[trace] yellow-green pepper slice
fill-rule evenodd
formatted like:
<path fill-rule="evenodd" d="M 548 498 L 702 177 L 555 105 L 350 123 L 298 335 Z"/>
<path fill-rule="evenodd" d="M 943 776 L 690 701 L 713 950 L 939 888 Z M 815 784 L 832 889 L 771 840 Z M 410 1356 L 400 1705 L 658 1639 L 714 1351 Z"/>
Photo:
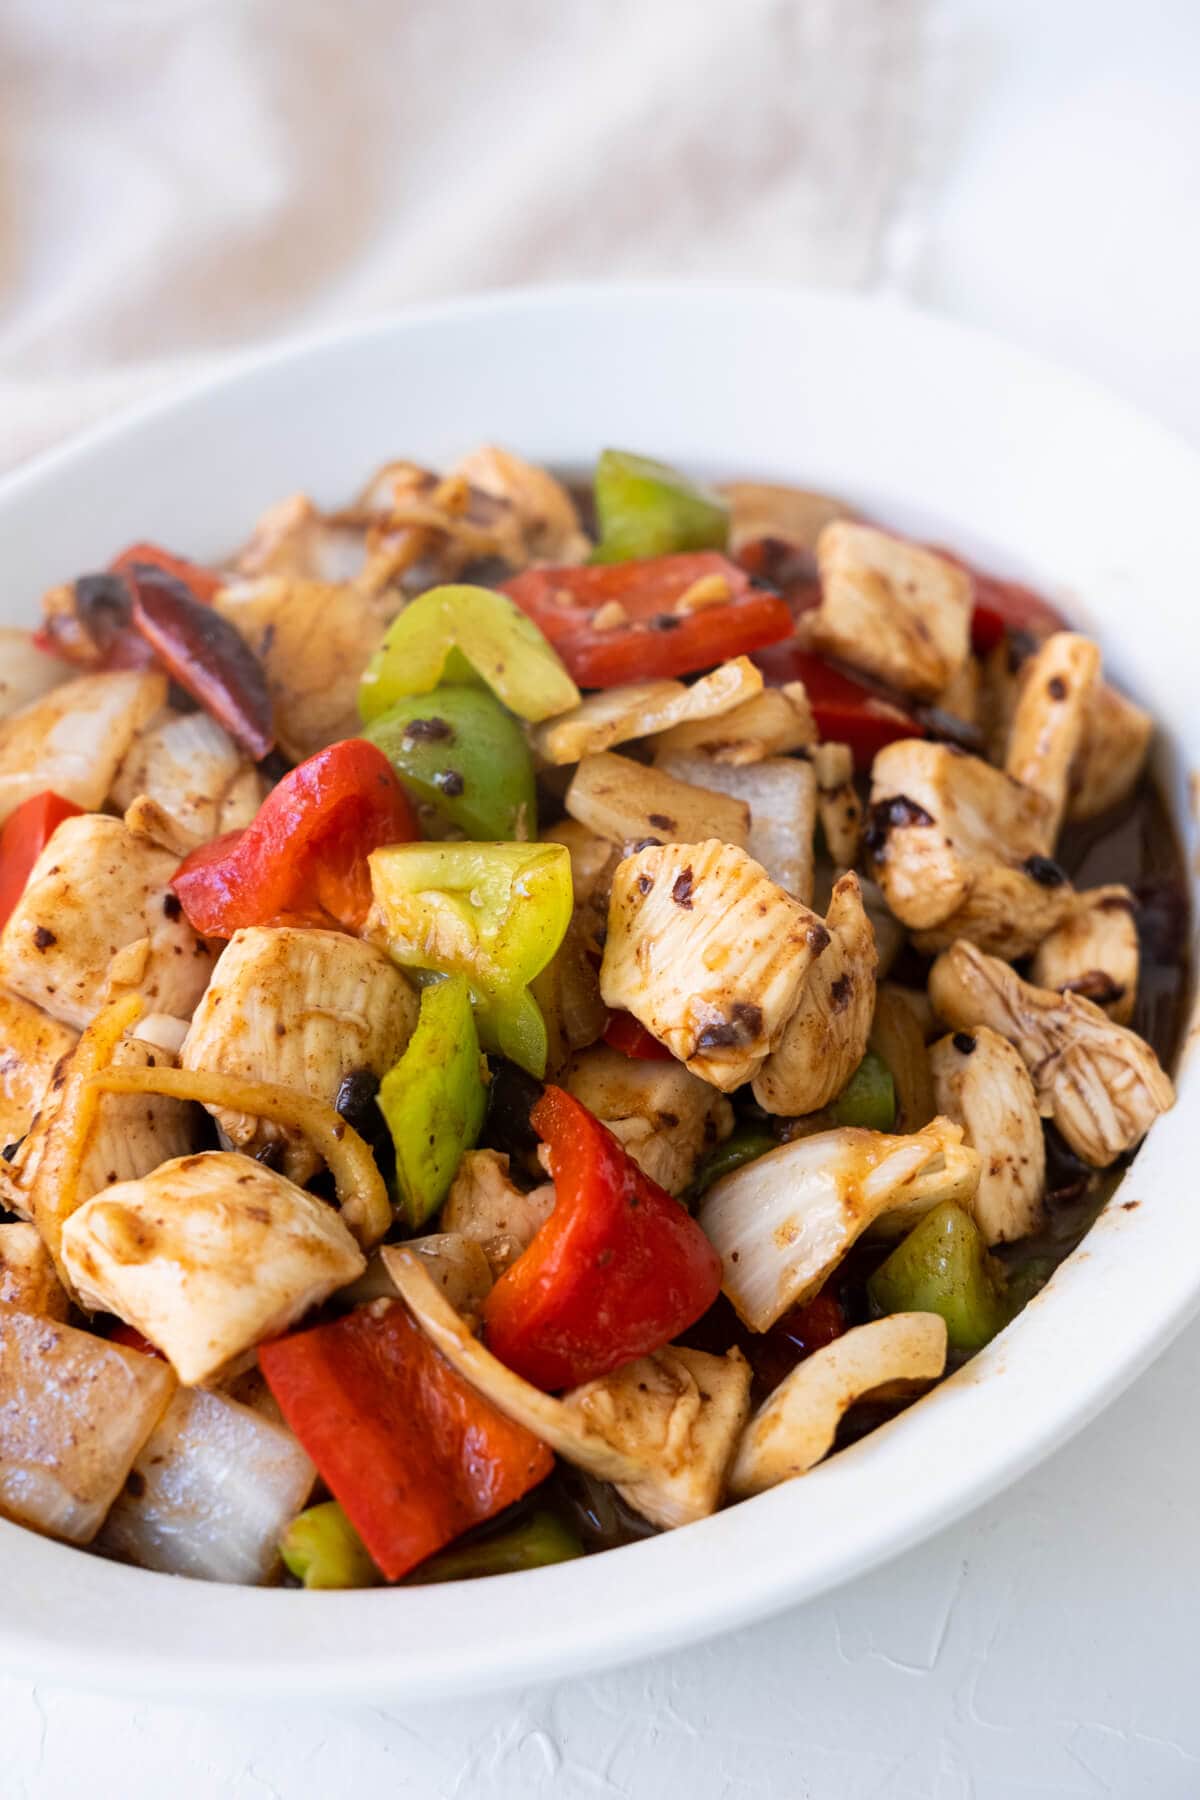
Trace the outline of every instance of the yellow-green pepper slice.
<path fill-rule="evenodd" d="M 476 1144 L 486 1109 L 486 1094 L 480 1066 L 480 1050 L 468 982 L 457 974 L 427 986 L 422 993 L 418 1023 L 401 1059 L 382 1079 L 377 1099 L 395 1145 L 397 1178 L 405 1220 L 416 1230 L 436 1212 L 448 1194 L 463 1153 Z"/>
<path fill-rule="evenodd" d="M 591 559 L 595 563 L 612 563 L 708 549 L 726 549 L 729 527 L 729 506 L 718 493 L 693 482 L 666 464 L 625 451 L 606 449 L 599 458 L 594 477 L 594 498 L 600 541 Z"/>
<path fill-rule="evenodd" d="M 383 1579 L 338 1501 L 328 1501 L 308 1508 L 293 1519 L 280 1539 L 280 1553 L 287 1569 L 310 1589 L 345 1589 L 371 1587 Z"/>
<path fill-rule="evenodd" d="M 896 1102 L 894 1081 L 889 1066 L 876 1052 L 868 1050 L 846 1086 L 830 1105 L 829 1111 L 838 1126 L 865 1128 L 887 1133 L 894 1129 L 896 1117 Z"/>
<path fill-rule="evenodd" d="M 531 750 L 519 724 L 489 691 L 472 687 L 443 685 L 428 694 L 407 696 L 367 725 L 362 735 L 384 752 L 408 793 L 468 837 L 477 840 L 529 840 L 536 836 L 536 793 Z"/>
<path fill-rule="evenodd" d="M 400 965 L 421 971 L 463 975 L 471 987 L 480 1039 L 485 1048 L 506 1056 L 539 1078 L 545 1071 L 547 1048 L 546 1024 L 527 986 L 553 958 L 571 921 L 573 900 L 569 852 L 561 845 L 534 843 L 392 844 L 370 856 L 373 895 L 384 920 L 390 954 Z"/>
<path fill-rule="evenodd" d="M 999 1264 L 988 1255 L 983 1239 L 971 1216 L 950 1201 L 931 1209 L 867 1281 L 868 1295 L 876 1310 L 885 1314 L 914 1311 L 938 1313 L 946 1322 L 950 1349 L 968 1354 L 980 1348 L 999 1332 L 1011 1317 Z"/>
<path fill-rule="evenodd" d="M 447 585 L 431 589 L 412 601 L 390 626 L 380 648 L 366 668 L 359 691 L 359 714 L 367 725 L 408 695 L 428 693 L 442 683 L 481 683 L 491 689 L 511 712 L 536 723 L 579 704 L 579 691 L 554 649 L 525 613 L 503 594 L 473 585 Z"/>
<path fill-rule="evenodd" d="M 474 1578 L 547 1566 L 583 1555 L 582 1545 L 568 1527 L 552 1513 L 539 1511 L 521 1523 L 478 1542 L 452 1547 L 436 1554 L 418 1567 L 407 1579 L 411 1585 Z"/>

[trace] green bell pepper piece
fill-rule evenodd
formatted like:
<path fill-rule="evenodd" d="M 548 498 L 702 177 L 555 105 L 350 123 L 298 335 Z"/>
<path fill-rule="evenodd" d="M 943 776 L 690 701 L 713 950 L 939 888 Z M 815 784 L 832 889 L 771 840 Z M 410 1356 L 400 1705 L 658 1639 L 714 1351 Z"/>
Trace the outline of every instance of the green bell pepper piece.
<path fill-rule="evenodd" d="M 445 1200 L 464 1152 L 476 1144 L 486 1109 L 486 1094 L 480 1068 L 480 1050 L 468 982 L 458 974 L 427 986 L 422 993 L 418 1023 L 400 1061 L 383 1077 L 377 1098 L 395 1145 L 397 1178 L 404 1215 L 411 1228 L 419 1229 Z"/>
<path fill-rule="evenodd" d="M 1004 1327 L 1011 1315 L 1004 1290 L 1002 1269 L 988 1254 L 981 1235 L 972 1218 L 955 1203 L 945 1202 L 929 1211 L 867 1281 L 869 1299 L 882 1314 L 916 1311 L 938 1313 L 946 1322 L 950 1349 L 968 1354 L 982 1347 Z"/>
<path fill-rule="evenodd" d="M 280 1542 L 280 1551 L 286 1568 L 309 1589 L 341 1589 L 369 1587 L 380 1583 L 381 1577 L 357 1533 L 338 1502 L 330 1501 L 310 1507 L 295 1517 L 287 1527 Z"/>
<path fill-rule="evenodd" d="M 837 1125 L 866 1128 L 886 1133 L 893 1130 L 896 1118 L 895 1088 L 891 1071 L 886 1062 L 875 1052 L 868 1050 L 846 1086 L 830 1105 L 829 1111 Z"/>
<path fill-rule="evenodd" d="M 737 1168 L 779 1147 L 779 1140 L 766 1128 L 751 1123 L 737 1127 L 729 1138 L 709 1152 L 702 1162 L 691 1185 L 691 1196 L 697 1200 L 720 1178 Z"/>
<path fill-rule="evenodd" d="M 570 1560 L 583 1554 L 581 1543 L 563 1522 L 550 1512 L 539 1511 L 520 1524 L 477 1543 L 450 1548 L 431 1557 L 407 1578 L 409 1583 L 420 1584 L 472 1578 L 520 1571 Z"/>
<path fill-rule="evenodd" d="M 366 668 L 359 691 L 359 714 L 367 725 L 408 695 L 428 693 L 442 683 L 484 683 L 516 715 L 536 723 L 579 704 L 579 691 L 554 649 L 525 613 L 503 594 L 469 584 L 434 587 L 412 601 L 390 626 L 382 644 Z"/>
<path fill-rule="evenodd" d="M 403 698 L 364 729 L 363 736 L 384 751 L 408 793 L 418 802 L 431 806 L 444 821 L 474 840 L 528 840 L 536 837 L 536 798 L 532 754 L 521 727 L 488 690 L 444 685 L 429 694 Z"/>
<path fill-rule="evenodd" d="M 727 548 L 730 509 L 719 493 L 694 483 L 665 464 L 627 452 L 607 448 L 599 457 L 594 478 L 594 498 L 600 541 L 591 559 L 595 563 L 611 563 L 683 552 Z"/>
<path fill-rule="evenodd" d="M 373 893 L 384 919 L 390 953 L 403 967 L 465 976 L 471 988 L 480 1040 L 486 1049 L 504 1055 L 538 1077 L 544 1075 L 547 1052 L 547 1027 L 527 985 L 545 968 L 559 948 L 572 917 L 573 895 L 569 852 L 563 846 L 543 843 L 437 844 L 390 845 L 370 855 Z"/>

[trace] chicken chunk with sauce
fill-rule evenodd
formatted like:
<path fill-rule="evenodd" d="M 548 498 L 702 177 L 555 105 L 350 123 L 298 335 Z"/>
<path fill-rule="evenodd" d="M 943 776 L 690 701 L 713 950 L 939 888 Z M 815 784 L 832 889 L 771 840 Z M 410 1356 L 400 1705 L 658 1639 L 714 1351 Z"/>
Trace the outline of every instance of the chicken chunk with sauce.
<path fill-rule="evenodd" d="M 265 783 L 253 764 L 217 722 L 201 712 L 180 714 L 169 711 L 138 734 L 117 771 L 111 794 L 112 803 L 124 813 L 126 825 L 137 837 L 156 843 L 181 858 L 194 848 L 223 833 L 245 827 L 254 818 L 265 792 Z"/>
<path fill-rule="evenodd" d="M 543 1183 L 526 1192 L 519 1189 L 509 1176 L 509 1156 L 492 1149 L 467 1151 L 462 1158 L 441 1214 L 443 1232 L 455 1234 L 482 1247 L 495 1274 L 500 1275 L 528 1246 L 553 1209 L 556 1193 L 552 1183 Z"/>
<path fill-rule="evenodd" d="M 1176 1092 L 1151 1047 L 1133 1032 L 1113 1022 L 1097 1006 L 1074 991 L 1060 994 L 1023 981 L 1011 967 L 967 942 L 958 942 L 937 959 L 930 976 L 930 995 L 936 1011 L 949 1026 L 971 1032 L 985 1025 L 1016 1046 L 1031 1073 L 1043 1117 L 1051 1117 L 1075 1154 L 1094 1167 L 1105 1168 L 1140 1141 L 1156 1118 L 1173 1105 Z"/>
<path fill-rule="evenodd" d="M 1038 946 L 1031 967 L 1031 981 L 1037 986 L 1062 992 L 1073 991 L 1094 1002 L 1118 1024 L 1128 1024 L 1133 1017 L 1137 995 L 1140 954 L 1134 895 L 1125 887 L 1109 886 L 1080 893 L 1070 913 Z"/>
<path fill-rule="evenodd" d="M 672 1194 L 681 1194 L 690 1184 L 703 1157 L 730 1134 L 733 1127 L 733 1109 L 725 1097 L 674 1060 L 638 1060 L 602 1045 L 578 1054 L 568 1072 L 564 1085 L 616 1136 L 639 1167 L 655 1182 Z"/>
<path fill-rule="evenodd" d="M 1049 801 L 985 762 L 942 743 L 907 738 L 883 748 L 874 759 L 867 838 L 873 873 L 892 912 L 914 932 L 917 948 L 930 952 L 962 936 L 999 955 L 1018 957 L 1029 953 L 1069 913 L 1075 897 L 1064 873 L 1043 854 L 1051 817 Z"/>
<path fill-rule="evenodd" d="M 956 1032 L 931 1046 L 929 1055 L 937 1112 L 963 1125 L 966 1142 L 979 1152 L 980 1183 L 970 1206 L 987 1244 L 1015 1241 L 1036 1231 L 1042 1222 L 1045 1179 L 1045 1143 L 1035 1088 L 1024 1061 L 1011 1043 L 983 1025 L 972 1033 Z"/>
<path fill-rule="evenodd" d="M 28 1131 L 61 1057 L 69 1053 L 79 1034 L 38 1007 L 0 989 L 0 1147 L 18 1143 Z"/>
<path fill-rule="evenodd" d="M 813 964 L 830 940 L 822 920 L 769 879 L 762 867 L 736 846 L 711 840 L 650 848 L 624 859 L 614 877 L 600 987 L 606 1004 L 628 1010 L 696 1074 L 725 1092 L 754 1077 L 783 1035 Z"/>
<path fill-rule="evenodd" d="M 808 976 L 797 1006 L 780 1040 L 753 1081 L 753 1096 L 764 1109 L 773 1114 L 796 1116 L 812 1113 L 827 1105 L 845 1086 L 865 1053 L 873 1017 L 878 962 L 873 928 L 863 906 L 858 878 L 850 872 L 836 882 L 825 920 L 830 942 Z"/>
<path fill-rule="evenodd" d="M 824 526 L 816 545 L 822 597 L 820 607 L 804 620 L 813 647 L 868 673 L 906 694 L 931 700 L 947 687 L 967 659 L 973 596 L 971 578 L 963 569 L 934 553 L 866 525 L 837 521 Z"/>
<path fill-rule="evenodd" d="M 259 1163 L 237 1153 L 207 1152 L 164 1163 L 141 1180 L 123 1183 L 94 1197 L 74 1213 L 62 1232 L 66 1268 L 85 1305 L 110 1311 L 134 1326 L 164 1353 L 184 1384 L 207 1383 L 262 1340 L 279 1334 L 315 1305 L 362 1273 L 366 1259 L 335 1209 Z"/>
<path fill-rule="evenodd" d="M 162 708 L 166 698 L 166 677 L 157 671 L 117 671 L 84 675 L 60 685 L 0 721 L 0 825 L 22 802 L 50 790 L 86 810 L 102 805 L 118 768 L 138 731 Z"/>
<path fill-rule="evenodd" d="M 169 885 L 179 863 L 174 854 L 133 837 L 121 820 L 97 813 L 68 818 L 57 827 L 32 869 L 23 894 L 0 934 L 0 984 L 65 1024 L 82 1030 L 105 1002 L 129 991 L 143 995 L 148 1011 L 189 1018 L 207 984 L 215 959 L 210 947 L 189 926 Z"/>
<path fill-rule="evenodd" d="M 182 1066 L 281 1085 L 333 1104 L 343 1078 L 363 1068 L 380 1077 L 398 1061 L 416 1023 L 418 1000 L 406 978 L 381 950 L 340 932 L 283 927 L 254 927 L 237 932 L 224 950 L 193 1019 L 181 1053 Z M 310 1144 L 292 1130 L 218 1108 L 213 1113 L 231 1145 L 251 1152 L 281 1143 L 283 1170 L 294 1180 L 306 1182 L 321 1164 Z"/>

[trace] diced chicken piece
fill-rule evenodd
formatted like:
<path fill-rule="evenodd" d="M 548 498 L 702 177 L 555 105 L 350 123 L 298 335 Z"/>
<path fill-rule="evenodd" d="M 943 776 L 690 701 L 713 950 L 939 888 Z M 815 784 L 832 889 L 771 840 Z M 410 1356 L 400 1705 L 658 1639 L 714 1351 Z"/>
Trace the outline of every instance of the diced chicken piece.
<path fill-rule="evenodd" d="M 366 1069 L 381 1078 L 398 1060 L 416 1024 L 418 1001 L 405 976 L 380 949 L 340 932 L 283 927 L 256 927 L 237 931 L 222 954 L 189 1029 L 181 1055 L 182 1067 L 279 1084 L 333 1104 L 342 1080 L 353 1071 Z M 310 1143 L 295 1131 L 215 1107 L 212 1114 L 234 1148 L 252 1151 L 282 1143 L 284 1174 L 305 1183 L 322 1165 Z"/>
<path fill-rule="evenodd" d="M 1022 785 L 1044 796 L 1049 804 L 1041 848 L 1046 855 L 1053 852 L 1068 800 L 1070 775 L 1083 741 L 1089 712 L 1100 677 L 1101 660 L 1099 648 L 1093 641 L 1077 633 L 1058 632 L 1049 637 L 1025 665 L 1006 750 L 1005 770 Z"/>
<path fill-rule="evenodd" d="M 656 766 L 668 775 L 695 786 L 724 793 L 744 802 L 750 808 L 750 826 L 745 848 L 779 886 L 806 904 L 811 904 L 813 888 L 813 843 L 817 806 L 816 777 L 812 761 L 775 757 L 750 765 L 724 765 L 696 753 L 672 753 L 659 758 Z"/>
<path fill-rule="evenodd" d="M 85 1305 L 110 1311 L 133 1325 L 164 1353 L 185 1385 L 205 1383 L 262 1340 L 277 1335 L 365 1269 L 365 1257 L 336 1210 L 259 1163 L 237 1153 L 207 1152 L 167 1162 L 140 1181 L 126 1182 L 95 1196 L 74 1213 L 62 1232 L 66 1269 Z"/>
<path fill-rule="evenodd" d="M 577 706 L 535 728 L 534 744 L 547 763 L 569 764 L 623 742 L 650 736 L 687 722 L 721 717 L 762 691 L 762 674 L 744 655 L 722 665 L 690 685 L 666 679 L 614 687 L 587 695 Z"/>
<path fill-rule="evenodd" d="M 872 1397 L 896 1398 L 921 1391 L 944 1372 L 948 1335 L 944 1319 L 932 1313 L 896 1314 L 853 1329 L 800 1362 L 757 1411 L 743 1435 L 730 1475 L 730 1494 L 737 1499 L 747 1498 L 786 1480 L 804 1475 L 833 1449 L 841 1419 L 856 1402 Z"/>
<path fill-rule="evenodd" d="M 868 526 L 839 521 L 825 526 L 816 546 L 822 593 L 821 607 L 805 619 L 812 645 L 819 650 L 834 655 L 907 694 L 931 700 L 952 681 L 968 657 L 973 590 L 969 573 L 938 555 Z"/>
<path fill-rule="evenodd" d="M 120 820 L 101 814 L 69 817 L 58 826 L 33 867 L 24 892 L 0 935 L 0 983 L 69 1026 L 82 1030 L 106 1001 L 129 991 L 142 994 L 148 1009 L 188 1018 L 207 985 L 215 956 L 189 926 L 169 885 L 179 861 L 172 853 L 135 839 Z"/>
<path fill-rule="evenodd" d="M 905 1137 L 847 1127 L 793 1140 L 722 1177 L 707 1191 L 698 1220 L 724 1262 L 723 1289 L 744 1322 L 754 1331 L 766 1331 L 783 1313 L 813 1296 L 859 1236 L 880 1216 L 913 1200 L 924 1211 L 948 1197 L 945 1176 L 950 1152 L 954 1152 L 954 1197 L 962 1197 L 964 1171 L 978 1182 L 978 1156 L 963 1149 L 961 1128 L 937 1118 L 920 1133 Z"/>
<path fill-rule="evenodd" d="M 364 585 L 266 577 L 231 585 L 216 595 L 215 608 L 233 624 L 262 663 L 274 710 L 279 747 L 291 759 L 298 762 L 330 744 L 359 733 L 357 694 L 364 668 L 381 643 L 387 625 L 399 607 L 394 594 L 374 594 Z"/>
<path fill-rule="evenodd" d="M 917 948 L 931 952 L 961 936 L 1009 958 L 1028 954 L 1070 912 L 1075 896 L 1062 871 L 1042 854 L 1050 816 L 1048 801 L 985 762 L 942 743 L 908 739 L 886 746 L 874 759 L 867 841 L 875 875 L 889 907 L 916 935 Z"/>
<path fill-rule="evenodd" d="M 0 1514 L 49 1536 L 84 1545 L 92 1540 L 126 1479 L 137 1454 L 165 1409 L 176 1382 L 165 1363 L 57 1322 L 0 1305 Z"/>
<path fill-rule="evenodd" d="M 829 855 L 838 870 L 851 869 L 858 857 L 862 830 L 863 810 L 854 781 L 854 763 L 851 747 L 841 743 L 830 742 L 817 745 L 813 751 L 818 815 Z"/>
<path fill-rule="evenodd" d="M 616 1484 L 621 1495 L 635 1510 L 661 1528 L 674 1528 L 712 1514 L 720 1503 L 729 1466 L 749 1415 L 750 1367 L 736 1347 L 723 1358 L 697 1350 L 671 1346 L 566 1394 L 563 1405 L 615 1448 L 649 1463 L 649 1472 L 636 1481 Z"/>
<path fill-rule="evenodd" d="M 97 1540 L 97 1549 L 126 1563 L 166 1573 L 215 1581 L 257 1584 L 267 1581 L 278 1568 L 280 1535 L 305 1505 L 317 1472 L 291 1431 L 225 1396 L 199 1389 L 180 1388 L 142 1448 Z"/>
<path fill-rule="evenodd" d="M 6 1203 L 33 1221 L 53 1258 L 61 1266 L 61 1232 L 66 1220 L 81 1203 L 104 1188 L 144 1176 L 166 1159 L 186 1155 L 195 1144 L 197 1115 L 187 1103 L 160 1095 L 103 1093 L 91 1101 L 84 1083 L 94 1066 L 86 1033 L 61 1063 L 30 1130 L 13 1158 Z M 127 1038 L 116 1045 L 111 1058 L 112 1066 L 141 1068 L 174 1064 L 174 1057 L 143 1042 Z"/>
<path fill-rule="evenodd" d="M 0 1147 L 17 1143 L 27 1133 L 60 1058 L 74 1046 L 78 1033 L 27 1001 L 0 989 Z"/>
<path fill-rule="evenodd" d="M 556 1200 L 552 1182 L 544 1183 L 524 1193 L 509 1178 L 509 1156 L 492 1150 L 469 1151 L 463 1156 L 441 1214 L 443 1232 L 456 1234 L 482 1247 L 494 1274 L 498 1276 L 522 1254 L 551 1214 Z"/>
<path fill-rule="evenodd" d="M 822 529 L 836 520 L 853 520 L 858 516 L 854 509 L 832 496 L 783 485 L 741 481 L 722 483 L 719 490 L 730 504 L 730 551 L 735 555 L 750 545 L 763 544 L 786 548 L 805 558 L 814 558 Z"/>
<path fill-rule="evenodd" d="M 622 756 L 603 753 L 582 759 L 563 802 L 569 815 L 597 834 L 622 847 L 669 842 L 696 842 L 705 837 L 720 837 L 725 843 L 743 846 L 750 832 L 750 811 L 746 803 L 710 788 L 697 787 Z"/>
<path fill-rule="evenodd" d="M 250 824 L 264 796 L 265 784 L 256 769 L 222 727 L 204 713 L 180 714 L 169 712 L 138 734 L 121 764 L 110 797 L 134 835 L 159 844 L 180 857 L 218 835 Z"/>
<path fill-rule="evenodd" d="M 0 721 L 28 706 L 71 677 L 74 672 L 71 665 L 39 648 L 30 632 L 14 628 L 0 627 Z"/>
<path fill-rule="evenodd" d="M 0 823 L 25 800 L 49 790 L 90 811 L 104 802 L 118 767 L 138 730 L 162 707 L 166 697 L 166 677 L 159 672 L 120 671 L 85 675 L 64 683 L 0 721 Z"/>
<path fill-rule="evenodd" d="M 1174 1105 L 1174 1088 L 1150 1046 L 1130 1030 L 1113 1022 L 1092 1002 L 1073 992 L 1061 994 L 1024 982 L 1007 964 L 985 954 L 971 943 L 959 942 L 937 959 L 930 976 L 929 994 L 940 1017 L 951 1027 L 971 1032 L 986 1025 L 1017 1047 L 1032 1076 L 1042 1116 L 1051 1117 L 1075 1154 L 1094 1167 L 1106 1167 L 1141 1140 L 1157 1116 Z"/>
<path fill-rule="evenodd" d="M 1088 820 L 1114 806 L 1130 792 L 1142 774 L 1154 732 L 1153 717 L 1105 682 L 1100 682 L 1095 690 L 1070 781 L 1067 814 L 1068 820 Z"/>
<path fill-rule="evenodd" d="M 1062 992 L 1073 991 L 1096 1003 L 1118 1024 L 1129 1024 L 1135 1009 L 1139 971 L 1139 944 L 1134 897 L 1126 887 L 1109 886 L 1080 893 L 1073 911 L 1039 945 L 1030 968 L 1033 985 Z"/>
<path fill-rule="evenodd" d="M 363 573 L 366 557 L 365 529 L 339 524 L 323 515 L 306 494 L 298 493 L 279 501 L 258 519 L 251 539 L 238 553 L 233 563 L 237 573 L 246 578 L 270 576 L 332 584 L 353 581 Z"/>
<path fill-rule="evenodd" d="M 829 943 L 829 933 L 820 918 L 777 886 L 742 849 L 711 838 L 705 842 L 649 848 L 623 860 L 614 878 L 601 976 L 602 995 L 608 1005 L 627 1009 L 696 1074 L 726 1092 L 752 1078 L 782 1037 L 813 964 Z"/>
<path fill-rule="evenodd" d="M 979 1152 L 981 1163 L 979 1186 L 970 1207 L 987 1244 L 1017 1241 L 1037 1230 L 1043 1219 L 1045 1149 L 1042 1123 L 1032 1079 L 1018 1051 L 1004 1038 L 984 1026 L 972 1033 L 958 1032 L 943 1038 L 928 1051 L 938 1112 L 963 1125 L 966 1142 Z"/>
<path fill-rule="evenodd" d="M 766 688 L 720 716 L 680 723 L 656 735 L 654 742 L 656 761 L 673 754 L 703 755 L 718 763 L 741 766 L 815 745 L 817 734 L 806 692 L 801 682 L 789 682 L 778 688 Z"/>
<path fill-rule="evenodd" d="M 647 1176 L 674 1195 L 689 1187 L 700 1159 L 732 1132 L 733 1110 L 723 1095 L 675 1061 L 638 1060 L 599 1045 L 576 1056 L 564 1084 L 618 1139 Z"/>
<path fill-rule="evenodd" d="M 562 564 L 582 562 L 589 556 L 592 544 L 583 531 L 575 504 L 565 486 L 545 469 L 528 462 L 508 450 L 494 446 L 483 446 L 461 459 L 449 473 L 465 480 L 477 491 L 508 504 L 514 514 L 523 539 L 526 559 Z"/>
<path fill-rule="evenodd" d="M 0 1303 L 12 1306 L 23 1312 L 65 1322 L 69 1313 L 69 1299 L 58 1278 L 53 1261 L 35 1226 L 23 1221 L 0 1224 Z"/>
<path fill-rule="evenodd" d="M 498 560 L 517 570 L 524 567 L 555 535 L 545 516 L 547 496 L 544 484 L 536 497 L 531 490 L 532 468 L 520 483 L 514 466 L 503 475 L 500 464 L 485 460 L 481 467 L 486 480 L 505 480 L 509 491 L 503 496 L 487 491 L 458 469 L 442 477 L 411 463 L 397 460 L 378 470 L 356 502 L 337 518 L 368 529 L 369 566 L 367 580 L 404 581 L 412 592 L 454 579 L 473 562 Z M 588 552 L 589 545 L 569 537 L 565 542 L 572 562 Z"/>
<path fill-rule="evenodd" d="M 793 1117 L 815 1112 L 829 1103 L 845 1086 L 865 1054 L 874 1011 L 877 961 L 873 929 L 864 909 L 857 877 L 849 872 L 836 882 L 825 922 L 830 941 L 802 988 L 798 1005 L 777 1045 L 753 1081 L 754 1098 L 769 1113 Z"/>

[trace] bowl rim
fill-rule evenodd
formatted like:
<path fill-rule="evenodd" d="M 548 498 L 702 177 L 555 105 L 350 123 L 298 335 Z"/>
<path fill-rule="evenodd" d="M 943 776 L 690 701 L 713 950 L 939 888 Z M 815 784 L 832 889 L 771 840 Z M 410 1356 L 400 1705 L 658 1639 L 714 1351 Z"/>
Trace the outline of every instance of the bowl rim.
<path fill-rule="evenodd" d="M 316 1596 L 282 1589 L 235 1589 L 177 1580 L 88 1557 L 0 1520 L 0 1569 L 15 1580 L 19 1602 L 0 1618 L 0 1665 L 27 1676 L 122 1691 L 301 1698 L 430 1697 L 485 1690 L 612 1666 L 742 1625 L 785 1608 L 876 1567 L 975 1508 L 1066 1441 L 1140 1373 L 1200 1307 L 1200 1269 L 1162 1257 L 1172 1222 L 1150 1205 L 1137 1216 L 1112 1200 L 1086 1241 L 1055 1275 L 1053 1288 L 973 1361 L 904 1414 L 804 1478 L 687 1528 L 556 1568 L 447 1587 Z M 1200 496 L 1200 453 L 1097 383 L 985 332 L 889 299 L 813 292 L 766 284 L 656 281 L 567 284 L 510 289 L 424 305 L 250 349 L 38 455 L 0 480 L 0 520 L 60 477 L 148 427 L 276 372 L 454 322 L 473 328 L 507 318 L 550 313 L 586 320 L 598 309 L 679 309 L 739 316 L 778 311 L 813 328 L 839 320 L 938 352 L 944 346 L 1003 365 L 1013 380 L 1053 389 L 1055 405 L 1086 407 L 1180 470 L 1183 486 Z M 1123 1310 L 1118 1328 L 1097 1345 L 1062 1311 L 1063 1298 L 1083 1288 L 1082 1313 L 1091 1311 L 1089 1260 L 1113 1262 L 1108 1246 L 1119 1237 L 1160 1278 L 1159 1307 Z M 1015 1441 L 994 1429 L 1026 1390 L 1035 1353 L 1063 1368 L 1063 1335 L 1082 1362 L 1071 1386 L 1037 1398 L 1036 1423 Z M 144 1647 L 132 1636 L 95 1648 L 70 1636 L 71 1619 L 90 1610 L 150 1619 Z M 1171 1170 L 1163 1133 L 1152 1133 L 1133 1168 L 1139 1190 Z M 864 1473 L 893 1503 L 887 1516 L 854 1512 Z M 788 1552 L 789 1533 L 800 1518 L 822 1547 Z M 1193 1017 L 1178 1074 L 1196 1077 Z M 949 1474 L 942 1492 L 923 1492 L 931 1460 Z M 242 1643 L 231 1655 L 218 1650 L 228 1616 Z M 946 1460 L 947 1441 L 955 1440 L 969 1468 L 956 1474 Z M 178 1613 L 179 1639 L 164 1638 L 162 1620 Z M 52 1621 L 46 1619 L 47 1594 L 64 1599 Z M 1185 1111 L 1200 1098 L 1191 1078 Z M 752 1554 L 754 1539 L 774 1548 Z"/>

